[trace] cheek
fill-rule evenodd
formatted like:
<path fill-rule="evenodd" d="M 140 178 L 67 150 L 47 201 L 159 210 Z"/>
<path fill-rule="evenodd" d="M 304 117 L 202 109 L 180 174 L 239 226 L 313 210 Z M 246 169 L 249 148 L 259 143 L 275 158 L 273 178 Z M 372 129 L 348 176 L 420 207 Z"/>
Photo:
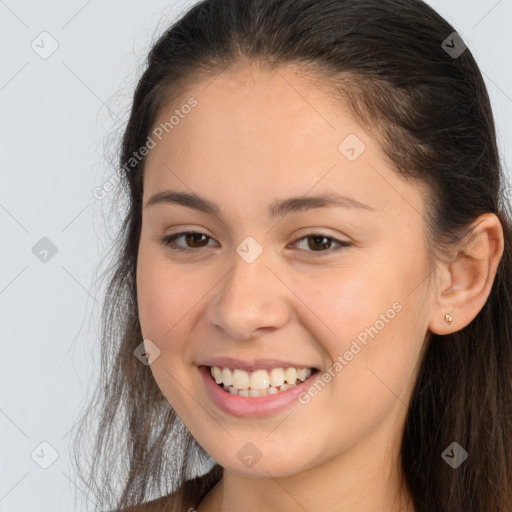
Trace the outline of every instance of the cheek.
<path fill-rule="evenodd" d="M 185 272 L 175 265 L 171 266 L 168 260 L 156 251 L 149 248 L 140 247 L 137 269 L 137 294 L 139 315 L 143 336 L 153 340 L 162 348 L 166 345 L 165 340 L 171 338 L 179 338 L 179 333 L 186 324 L 187 313 L 199 299 L 201 291 L 197 285 L 197 280 L 192 287 L 191 282 L 186 276 Z"/>
<path fill-rule="evenodd" d="M 346 396 L 347 403 L 358 397 L 353 405 L 357 409 L 357 401 L 364 397 L 369 399 L 389 392 L 379 380 L 379 376 L 398 389 L 403 388 L 417 360 L 420 344 L 421 332 L 414 328 L 418 305 L 414 295 L 408 296 L 410 283 L 415 282 L 415 278 L 405 276 L 400 263 L 393 266 L 388 264 L 380 268 L 373 266 L 332 270 L 327 276 L 316 279 L 313 287 L 310 279 L 302 279 L 296 294 L 307 298 L 306 303 L 315 314 L 311 316 L 312 324 L 308 327 L 330 356 L 334 389 Z M 379 261 L 391 261 L 388 257 Z"/>
<path fill-rule="evenodd" d="M 393 301 L 388 299 L 395 295 L 389 288 L 389 283 L 379 285 L 378 272 L 351 267 L 344 269 L 334 269 L 320 278 L 302 280 L 297 293 L 311 309 L 316 320 L 318 340 L 325 344 L 333 358 L 349 349 L 350 342 L 361 334 L 369 324 L 375 322 L 381 313 L 392 307 Z M 323 329 L 318 331 L 318 325 Z"/>
<path fill-rule="evenodd" d="M 184 389 L 192 389 L 191 374 L 186 370 L 187 352 L 187 339 L 193 322 L 194 306 L 204 294 L 199 288 L 197 280 L 191 281 L 190 277 L 177 265 L 171 266 L 168 259 L 156 250 L 140 247 L 137 268 L 137 293 L 139 316 L 143 337 L 152 341 L 158 346 L 160 353 L 151 365 L 151 370 L 156 382 L 166 399 L 180 416 L 187 414 L 187 393 Z"/>

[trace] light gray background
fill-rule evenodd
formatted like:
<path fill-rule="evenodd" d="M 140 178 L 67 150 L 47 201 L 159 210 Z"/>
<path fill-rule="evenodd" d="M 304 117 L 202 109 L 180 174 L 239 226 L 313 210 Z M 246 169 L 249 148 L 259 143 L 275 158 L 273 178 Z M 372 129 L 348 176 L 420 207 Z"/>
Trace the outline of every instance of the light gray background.
<path fill-rule="evenodd" d="M 113 193 L 107 191 L 103 200 L 95 199 L 93 190 L 105 184 L 114 172 L 108 159 L 113 154 L 127 116 L 134 85 L 141 72 L 150 43 L 194 1 L 143 1 L 56 0 L 50 1 L 0 0 L 0 135 L 1 175 L 0 198 L 1 252 L 0 294 L 2 356 L 0 360 L 0 512 L 71 512 L 74 508 L 73 494 L 77 492 L 68 450 L 81 407 L 98 374 L 98 341 L 101 292 L 94 284 L 101 259 L 118 225 L 118 218 L 106 219 Z M 474 54 L 484 74 L 493 105 L 504 166 L 508 169 L 511 153 L 512 103 L 512 67 L 508 56 L 512 47 L 512 2 L 505 0 L 430 0 L 430 4 L 453 24 Z M 31 251 L 42 237 L 50 238 L 58 252 L 43 263 Z M 37 464 L 51 461 L 52 451 L 40 442 L 49 442 L 59 456 L 47 470 Z M 32 41 L 40 53 L 51 50 L 52 39 L 58 43 L 57 51 L 45 59 L 31 47 Z M 39 36 L 45 30 L 51 36 Z"/>

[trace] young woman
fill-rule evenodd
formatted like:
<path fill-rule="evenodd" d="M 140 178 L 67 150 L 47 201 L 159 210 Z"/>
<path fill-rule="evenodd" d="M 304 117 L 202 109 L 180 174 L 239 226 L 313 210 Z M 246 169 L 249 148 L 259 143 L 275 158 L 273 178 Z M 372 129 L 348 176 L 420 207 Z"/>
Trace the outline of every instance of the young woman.
<path fill-rule="evenodd" d="M 100 423 L 91 475 L 102 510 L 294 511 L 407 512 L 509 512 L 512 507 L 512 369 L 511 223 L 488 94 L 474 58 L 454 28 L 421 0 L 205 0 L 194 6 L 161 36 L 149 53 L 147 67 L 138 84 L 122 143 L 120 174 L 129 201 L 105 301 L 103 376 L 98 389 Z M 198 476 L 197 468 L 213 461 L 212 470 Z"/>

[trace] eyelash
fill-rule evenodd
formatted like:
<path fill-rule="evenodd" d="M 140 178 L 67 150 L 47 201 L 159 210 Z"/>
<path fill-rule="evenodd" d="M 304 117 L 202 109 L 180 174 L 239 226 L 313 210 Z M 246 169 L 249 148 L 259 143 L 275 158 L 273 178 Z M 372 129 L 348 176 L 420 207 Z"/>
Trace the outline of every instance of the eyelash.
<path fill-rule="evenodd" d="M 171 250 L 179 252 L 194 252 L 205 248 L 206 247 L 194 248 L 189 248 L 179 247 L 171 245 L 176 239 L 180 238 L 184 235 L 191 234 L 203 235 L 212 241 L 212 237 L 210 237 L 204 233 L 195 231 L 185 231 L 165 236 L 160 239 L 163 244 L 171 249 Z M 310 237 L 321 237 L 334 242 L 338 244 L 338 248 L 334 251 L 330 248 L 325 250 L 317 251 L 305 251 L 312 253 L 313 257 L 318 257 L 322 256 L 322 253 L 330 253 L 350 247 L 352 244 L 348 242 L 339 240 L 333 237 L 320 233 L 310 233 L 293 241 L 294 244 Z"/>

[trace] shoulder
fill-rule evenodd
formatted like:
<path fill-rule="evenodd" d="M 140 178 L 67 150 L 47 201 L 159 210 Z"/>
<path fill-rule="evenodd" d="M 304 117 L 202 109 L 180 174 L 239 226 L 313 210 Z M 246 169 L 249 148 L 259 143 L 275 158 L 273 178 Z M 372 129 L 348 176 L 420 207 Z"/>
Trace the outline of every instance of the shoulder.
<path fill-rule="evenodd" d="M 222 476 L 222 467 L 216 464 L 205 474 L 186 481 L 181 488 L 168 495 L 144 503 L 137 506 L 129 507 L 109 512 L 189 512 L 195 509 L 197 503 L 192 502 L 192 496 L 199 496 L 202 498 L 210 489 Z M 181 502 L 181 508 L 177 509 L 179 502 Z"/>
<path fill-rule="evenodd" d="M 152 500 L 136 506 L 124 508 L 117 511 L 110 511 L 113 512 L 171 512 L 176 504 L 177 492 L 172 493 L 172 494 Z"/>

